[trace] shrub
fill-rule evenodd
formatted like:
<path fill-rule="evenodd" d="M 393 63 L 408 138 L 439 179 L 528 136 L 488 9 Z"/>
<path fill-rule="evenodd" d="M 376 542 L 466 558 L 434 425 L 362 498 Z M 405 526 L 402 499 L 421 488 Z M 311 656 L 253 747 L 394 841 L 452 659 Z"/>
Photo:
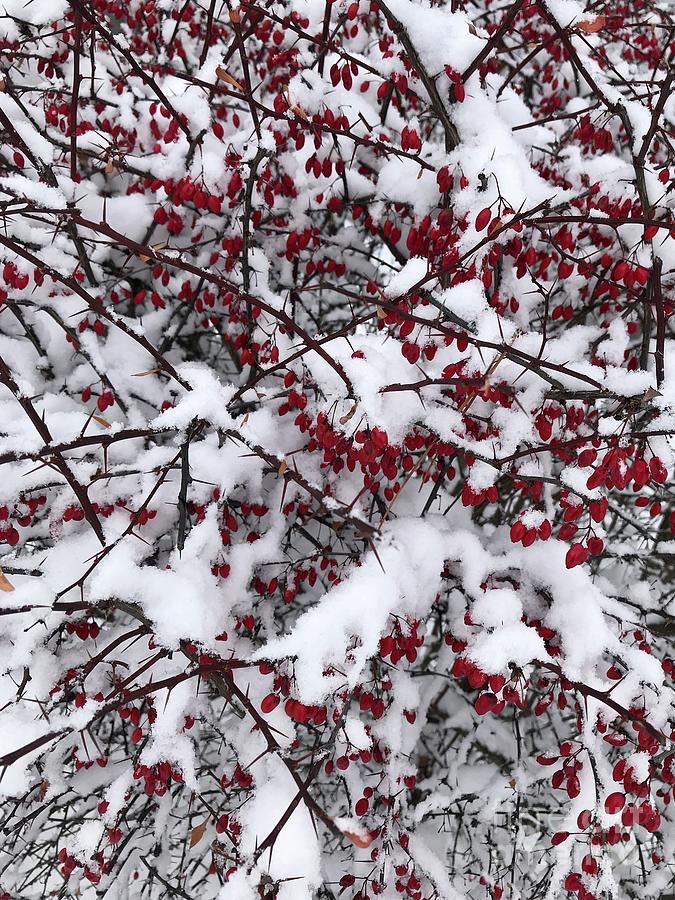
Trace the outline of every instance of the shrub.
<path fill-rule="evenodd" d="M 0 530 L 2 549 L 0 740 L 2 839 L 0 878 L 5 900 L 36 897 L 369 898 L 664 897 L 673 893 L 675 755 L 673 749 L 673 442 L 675 403 L 673 332 L 673 16 L 667 4 L 643 0 L 586 8 L 577 0 L 488 0 L 222 3 L 218 0 L 57 0 L 47 3 L 5 0 L 1 39 Z"/>

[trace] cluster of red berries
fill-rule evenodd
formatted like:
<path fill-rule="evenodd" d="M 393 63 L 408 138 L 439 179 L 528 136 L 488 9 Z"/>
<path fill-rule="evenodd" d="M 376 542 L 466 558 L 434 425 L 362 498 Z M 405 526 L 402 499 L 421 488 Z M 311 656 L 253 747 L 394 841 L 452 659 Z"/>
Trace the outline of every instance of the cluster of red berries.
<path fill-rule="evenodd" d="M 510 532 L 510 538 L 513 543 L 522 543 L 523 547 L 531 546 L 538 538 L 544 541 L 548 540 L 552 532 L 552 527 L 549 519 L 544 519 L 537 527 L 528 527 L 522 519 L 518 519 L 511 527 Z"/>
<path fill-rule="evenodd" d="M 274 711 L 280 703 L 283 697 L 287 697 L 284 707 L 284 711 L 288 717 L 298 724 L 312 724 L 319 727 L 327 721 L 327 710 L 325 705 L 307 705 L 289 696 L 290 692 L 290 679 L 284 675 L 276 675 L 274 681 L 274 690 L 266 695 L 261 702 L 261 709 L 263 713 L 268 714 Z M 272 674 L 274 670 L 267 664 L 263 663 L 259 668 L 262 675 Z"/>
<path fill-rule="evenodd" d="M 15 506 L 13 512 L 13 519 L 22 529 L 31 525 L 39 507 L 46 504 L 47 500 L 46 495 L 39 495 L 35 497 L 21 497 Z M 0 508 L 0 540 L 5 542 L 12 546 L 16 546 L 20 539 L 20 533 L 10 522 L 10 508 L 3 504 Z M 28 507 L 26 511 L 21 510 L 21 506 Z"/>
<path fill-rule="evenodd" d="M 148 766 L 140 763 L 135 766 L 133 774 L 135 779 L 143 782 L 143 791 L 146 796 L 163 796 L 172 784 L 183 784 L 183 773 L 167 761 L 152 766 Z"/>
<path fill-rule="evenodd" d="M 81 640 L 96 639 L 100 633 L 100 626 L 95 622 L 89 622 L 83 619 L 77 622 L 68 621 L 65 625 L 66 633 L 70 635 L 75 634 Z"/>
<path fill-rule="evenodd" d="M 224 790 L 234 785 L 244 790 L 250 789 L 253 784 L 253 777 L 251 773 L 243 768 L 237 763 L 230 778 L 226 773 L 222 775 L 219 782 L 222 789 Z"/>
<path fill-rule="evenodd" d="M 668 475 L 666 467 L 658 457 L 652 456 L 647 463 L 641 453 L 637 453 L 631 461 L 631 447 L 614 447 L 607 451 L 586 482 L 587 489 L 591 490 L 603 485 L 608 489 L 624 490 L 633 481 L 633 490 L 635 494 L 653 482 L 661 484 L 666 482 Z M 597 451 L 590 450 L 585 458 L 585 466 L 592 465 L 597 457 Z"/>
<path fill-rule="evenodd" d="M 157 510 L 149 509 L 142 509 L 137 512 L 130 512 L 129 514 L 130 522 L 135 526 L 141 527 L 145 525 L 150 521 L 155 518 L 157 514 Z"/>
<path fill-rule="evenodd" d="M 82 868 L 84 877 L 93 884 L 98 884 L 106 868 L 102 851 L 100 851 L 95 855 L 98 867 L 93 869 L 83 863 L 74 856 L 68 853 L 66 847 L 59 849 L 58 856 L 59 861 L 61 864 L 61 874 L 66 881 L 76 869 Z"/>
<path fill-rule="evenodd" d="M 412 664 L 417 660 L 417 648 L 424 644 L 424 636 L 418 633 L 421 624 L 416 621 L 410 622 L 408 634 L 404 634 L 399 620 L 397 618 L 391 633 L 380 639 L 379 652 L 382 659 L 389 659 L 393 665 L 398 664 L 403 658 Z"/>
<path fill-rule="evenodd" d="M 141 724 L 143 711 L 140 707 L 123 705 L 118 708 L 118 713 L 121 719 L 125 721 L 128 720 L 133 727 L 131 738 L 133 742 L 138 744 L 142 741 L 144 734 Z M 148 725 L 152 725 L 156 719 L 157 714 L 151 701 L 151 698 L 147 698 L 145 711 Z"/>

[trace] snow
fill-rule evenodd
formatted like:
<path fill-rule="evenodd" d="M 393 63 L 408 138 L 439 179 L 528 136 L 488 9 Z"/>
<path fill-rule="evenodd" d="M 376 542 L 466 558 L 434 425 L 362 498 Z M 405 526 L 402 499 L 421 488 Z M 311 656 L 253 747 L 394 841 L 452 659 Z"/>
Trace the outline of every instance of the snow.
<path fill-rule="evenodd" d="M 468 322 L 475 323 L 481 315 L 488 307 L 483 286 L 479 281 L 475 280 L 459 284 L 440 293 L 438 299 L 443 306 L 462 319 Z"/>
<path fill-rule="evenodd" d="M 434 173 L 420 167 L 418 163 L 413 160 L 405 158 L 398 158 L 385 162 L 379 170 L 377 188 L 378 194 L 384 198 L 412 204 L 417 212 L 423 214 L 432 207 L 437 195 L 436 179 Z"/>
<path fill-rule="evenodd" d="M 234 387 L 222 385 L 217 377 L 205 366 L 197 364 L 189 364 L 180 368 L 179 373 L 190 386 L 191 390 L 185 393 L 174 407 L 163 412 L 152 423 L 155 428 L 176 428 L 185 429 L 195 420 L 203 419 L 223 429 L 230 427 L 232 421 L 227 411 L 227 406 L 234 392 Z"/>
<path fill-rule="evenodd" d="M 198 782 L 195 769 L 195 755 L 193 742 L 189 735 L 180 731 L 191 708 L 195 685 L 185 682 L 178 685 L 170 692 L 165 703 L 158 711 L 157 719 L 154 724 L 151 744 L 142 752 L 141 761 L 148 766 L 168 760 L 180 770 L 188 787 L 198 791 Z"/>
<path fill-rule="evenodd" d="M 505 624 L 498 632 L 483 635 L 479 642 L 469 649 L 469 657 L 480 669 L 489 673 L 507 673 L 510 665 L 521 667 L 530 665 L 533 660 L 545 660 L 547 656 L 543 641 L 538 635 L 521 623 Z"/>
<path fill-rule="evenodd" d="M 490 628 L 494 628 L 519 621 L 522 615 L 522 604 L 515 591 L 507 589 L 494 589 L 486 592 L 471 605 L 471 615 L 474 622 Z"/>
<path fill-rule="evenodd" d="M 279 889 L 279 900 L 312 900 L 315 891 L 322 881 L 318 863 L 317 840 L 309 811 L 300 803 L 279 833 L 272 852 L 261 855 L 259 868 L 274 879 L 287 880 Z M 270 819 L 270 810 L 286 810 L 297 794 L 297 788 L 286 768 L 277 757 L 270 755 L 261 760 L 255 768 L 257 789 L 254 799 L 244 806 L 241 815 L 245 835 L 242 847 L 244 853 L 251 854 L 265 839 L 276 823 Z"/>
<path fill-rule="evenodd" d="M 16 174 L 0 177 L 0 184 L 11 193 L 35 202 L 45 207 L 63 208 L 66 204 L 66 199 L 60 191 L 43 184 L 38 184 L 21 175 Z"/>
<path fill-rule="evenodd" d="M 438 575 L 443 561 L 443 542 L 432 527 L 420 521 L 407 523 L 407 529 L 400 523 L 393 524 L 388 530 L 387 537 L 377 550 L 368 555 L 361 566 L 353 571 L 348 579 L 324 596 L 316 606 L 302 615 L 291 634 L 271 641 L 254 655 L 254 659 L 277 659 L 289 656 L 296 656 L 296 673 L 299 697 L 307 703 L 321 702 L 332 690 L 345 683 L 352 689 L 361 679 L 364 668 L 377 649 L 378 643 L 392 613 L 411 614 L 420 613 L 430 602 L 438 588 Z M 421 544 L 425 546 L 425 559 L 418 559 L 412 548 Z M 345 648 L 352 645 L 351 660 L 345 672 L 344 666 Z M 365 621 L 362 613 L 365 600 L 368 607 L 368 617 Z M 326 674 L 332 666 L 339 666 L 339 673 Z"/>
<path fill-rule="evenodd" d="M 466 68 L 484 47 L 485 39 L 472 31 L 470 19 L 461 12 L 454 13 L 445 8 L 432 7 L 429 3 L 410 0 L 393 0 L 388 3 L 388 7 L 404 26 L 424 65 L 432 76 L 439 73 L 449 60 L 460 71 Z"/>
<path fill-rule="evenodd" d="M 585 8 L 583 4 L 577 0 L 546 0 L 546 7 L 553 15 L 561 27 L 566 28 L 573 24 L 578 20 L 584 17 Z"/>
<path fill-rule="evenodd" d="M 421 837 L 415 836 L 411 842 L 410 848 L 411 856 L 430 877 L 437 891 L 437 895 L 445 900 L 459 900 L 460 895 L 452 886 L 443 863 L 429 848 Z"/>
<path fill-rule="evenodd" d="M 405 265 L 390 281 L 385 290 L 385 296 L 392 298 L 396 298 L 409 292 L 417 283 L 422 281 L 427 274 L 427 262 L 425 259 L 412 257 Z"/>
<path fill-rule="evenodd" d="M 60 19 L 67 10 L 67 0 L 49 0 L 45 3 L 28 3 L 24 0 L 2 0 L 1 7 L 0 25 L 1 33 L 10 40 L 15 40 L 19 37 L 20 32 L 14 18 L 36 25 L 42 25 Z"/>
<path fill-rule="evenodd" d="M 245 870 L 241 869 L 230 876 L 227 882 L 220 890 L 218 894 L 218 900 L 255 900 L 259 894 L 255 886 L 255 882 Z"/>

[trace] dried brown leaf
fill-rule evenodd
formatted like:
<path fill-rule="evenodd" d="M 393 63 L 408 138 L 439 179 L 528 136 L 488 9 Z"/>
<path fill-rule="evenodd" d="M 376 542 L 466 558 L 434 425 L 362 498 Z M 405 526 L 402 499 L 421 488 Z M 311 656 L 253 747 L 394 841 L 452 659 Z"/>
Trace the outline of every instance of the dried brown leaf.
<path fill-rule="evenodd" d="M 101 416 L 93 414 L 92 417 L 98 424 L 105 428 L 110 428 L 111 424 L 108 420 Z"/>
<path fill-rule="evenodd" d="M 308 117 L 306 113 L 303 108 L 292 100 L 287 86 L 286 89 L 286 97 L 288 105 L 291 111 L 295 113 L 298 117 L 308 122 Z"/>
<path fill-rule="evenodd" d="M 650 386 L 647 389 L 641 399 L 642 401 L 646 403 L 659 396 L 662 396 L 661 392 Z"/>
<path fill-rule="evenodd" d="M 12 592 L 16 589 L 7 578 L 0 567 L 0 591 L 8 593 Z"/>
<path fill-rule="evenodd" d="M 154 367 L 154 368 L 136 373 L 133 373 L 133 377 L 143 377 L 155 374 L 162 371 L 162 367 Z"/>
<path fill-rule="evenodd" d="M 342 833 L 357 847 L 361 849 L 366 849 L 371 845 L 374 839 L 374 835 L 369 834 L 365 835 L 361 835 L 347 831 Z"/>
<path fill-rule="evenodd" d="M 160 242 L 148 248 L 155 254 L 158 251 L 165 249 L 167 246 L 167 242 Z M 148 263 L 154 257 L 146 254 L 140 253 L 138 255 L 141 261 Z"/>
<path fill-rule="evenodd" d="M 218 79 L 225 82 L 233 87 L 240 92 L 245 93 L 244 87 L 231 75 L 221 66 L 216 67 L 216 75 Z"/>
<path fill-rule="evenodd" d="M 355 413 L 357 408 L 356 402 L 352 407 L 350 411 L 344 415 L 339 419 L 340 424 L 344 425 L 353 417 Z"/>
<path fill-rule="evenodd" d="M 191 832 L 190 841 L 190 849 L 197 845 L 201 841 L 204 836 L 209 819 L 207 817 L 204 822 L 194 827 Z"/>
<path fill-rule="evenodd" d="M 597 32 L 603 28 L 606 22 L 606 17 L 603 15 L 596 15 L 594 18 L 581 20 L 576 22 L 576 28 L 581 31 L 588 34 Z"/>
<path fill-rule="evenodd" d="M 305 121 L 308 121 L 308 117 L 304 110 L 297 104 L 293 104 L 290 108 L 297 116 Z"/>
<path fill-rule="evenodd" d="M 288 464 L 284 459 L 279 466 L 278 470 L 278 474 L 279 476 L 283 476 L 288 469 Z"/>

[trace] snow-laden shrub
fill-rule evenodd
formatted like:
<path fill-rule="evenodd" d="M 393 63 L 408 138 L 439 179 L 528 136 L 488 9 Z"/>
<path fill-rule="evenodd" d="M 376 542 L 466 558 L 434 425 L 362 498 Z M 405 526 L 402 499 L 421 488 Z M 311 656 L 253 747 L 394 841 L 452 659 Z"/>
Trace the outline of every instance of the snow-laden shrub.
<path fill-rule="evenodd" d="M 336 0 L 264 0 L 237 5 L 220 0 L 5 0 L 0 6 L 0 438 L 1 644 L 0 717 L 0 884 L 5 900 L 51 896 L 218 898 L 222 900 L 592 898 L 672 897 L 674 870 L 673 636 L 675 365 L 671 321 L 675 283 L 673 5 L 647 0 L 584 5 L 580 0 Z"/>

